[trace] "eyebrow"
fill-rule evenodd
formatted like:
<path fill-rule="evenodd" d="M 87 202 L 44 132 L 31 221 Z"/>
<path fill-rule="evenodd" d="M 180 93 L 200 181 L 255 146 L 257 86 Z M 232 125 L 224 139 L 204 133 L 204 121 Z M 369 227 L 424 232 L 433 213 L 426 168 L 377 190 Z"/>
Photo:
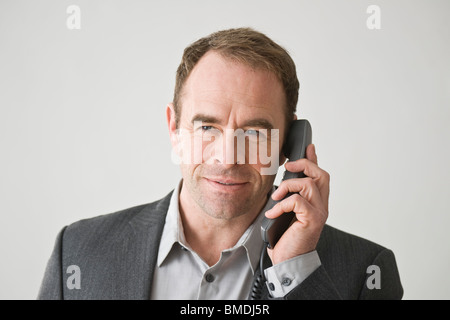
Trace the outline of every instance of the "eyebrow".
<path fill-rule="evenodd" d="M 248 121 L 244 124 L 244 127 L 256 127 L 266 129 L 272 129 L 274 128 L 272 124 L 267 120 L 263 118 L 259 118 L 255 119 L 252 119 Z"/>
<path fill-rule="evenodd" d="M 256 119 L 251 119 L 244 123 L 242 127 L 254 127 L 268 129 L 273 129 L 274 127 L 271 122 L 263 118 L 254 118 Z M 193 125 L 195 121 L 199 121 L 207 123 L 220 124 L 221 121 L 217 118 L 216 117 L 203 114 L 195 114 L 191 121 Z"/>
<path fill-rule="evenodd" d="M 192 118 L 191 123 L 194 124 L 194 122 L 199 121 L 209 123 L 219 124 L 220 122 L 217 118 L 203 114 L 197 114 Z"/>

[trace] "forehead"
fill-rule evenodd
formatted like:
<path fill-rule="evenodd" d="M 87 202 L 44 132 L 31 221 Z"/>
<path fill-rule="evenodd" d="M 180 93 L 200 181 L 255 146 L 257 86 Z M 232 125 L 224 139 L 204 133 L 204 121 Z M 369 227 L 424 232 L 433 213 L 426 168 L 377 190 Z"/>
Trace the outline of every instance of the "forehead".
<path fill-rule="evenodd" d="M 190 74 L 184 86 L 181 98 L 182 102 L 181 118 L 187 120 L 196 113 L 209 114 L 218 118 L 236 118 L 236 122 L 241 118 L 246 118 L 254 116 L 265 118 L 273 123 L 273 127 L 280 127 L 283 121 L 285 112 L 285 95 L 282 84 L 276 75 L 266 70 L 256 69 L 222 56 L 218 52 L 210 51 L 201 58 Z"/>

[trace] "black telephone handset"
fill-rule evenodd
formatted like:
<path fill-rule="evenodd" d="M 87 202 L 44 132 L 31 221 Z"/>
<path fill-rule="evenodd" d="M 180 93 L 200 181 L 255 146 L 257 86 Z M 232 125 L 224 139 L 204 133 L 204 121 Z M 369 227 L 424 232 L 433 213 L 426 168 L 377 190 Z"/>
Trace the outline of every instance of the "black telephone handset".
<path fill-rule="evenodd" d="M 306 148 L 312 141 L 312 131 L 310 123 L 306 119 L 294 120 L 290 128 L 283 148 L 283 152 L 290 162 L 306 157 Z M 273 248 L 280 238 L 290 225 L 295 215 L 293 212 L 282 214 L 279 218 L 271 219 L 264 217 L 261 228 L 262 239 L 269 248 Z M 283 177 L 283 181 L 288 179 L 305 177 L 304 172 L 295 173 L 285 170 Z M 271 203 L 269 208 L 271 208 L 280 201 L 275 201 L 270 198 Z M 289 197 L 293 193 L 288 193 L 285 198 Z"/>

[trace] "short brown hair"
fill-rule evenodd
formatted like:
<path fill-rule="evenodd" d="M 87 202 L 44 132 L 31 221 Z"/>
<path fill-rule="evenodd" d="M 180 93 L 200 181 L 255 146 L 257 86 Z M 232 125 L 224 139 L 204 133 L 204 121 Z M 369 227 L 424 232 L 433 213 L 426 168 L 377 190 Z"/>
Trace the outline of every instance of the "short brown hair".
<path fill-rule="evenodd" d="M 181 93 L 185 82 L 193 69 L 202 56 L 212 49 L 227 58 L 247 65 L 253 68 L 267 70 L 274 73 L 283 84 L 286 100 L 286 123 L 289 124 L 295 114 L 298 98 L 299 82 L 297 77 L 295 64 L 286 50 L 265 35 L 250 28 L 238 28 L 219 31 L 198 40 L 193 43 L 185 49 L 179 66 L 176 73 L 176 82 L 173 101 L 176 121 L 176 127 L 178 127 L 181 108 L 180 107 Z"/>

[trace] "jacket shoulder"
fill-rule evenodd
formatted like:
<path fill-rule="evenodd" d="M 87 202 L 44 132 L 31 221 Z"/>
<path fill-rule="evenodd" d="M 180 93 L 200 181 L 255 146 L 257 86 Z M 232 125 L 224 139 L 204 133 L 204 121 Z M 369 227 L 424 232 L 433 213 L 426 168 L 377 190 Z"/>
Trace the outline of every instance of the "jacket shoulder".
<path fill-rule="evenodd" d="M 386 248 L 370 240 L 361 237 L 338 229 L 329 225 L 325 225 L 322 234 L 320 241 L 321 241 L 320 245 L 324 248 L 333 248 L 337 250 L 340 248 L 345 248 L 347 252 L 355 252 L 361 251 L 366 253 L 366 255 L 376 254 L 381 251 L 386 249 Z"/>
<path fill-rule="evenodd" d="M 39 294 L 39 299 L 147 299 L 159 241 L 172 192 L 160 200 L 151 203 L 139 205 L 112 213 L 81 220 L 64 227 L 58 235 L 52 255 L 48 263 Z M 67 285 L 69 268 L 73 266 L 77 267 L 81 281 L 81 290 L 71 290 Z"/>
<path fill-rule="evenodd" d="M 333 266 L 333 269 L 340 270 L 344 268 L 348 270 L 353 268 L 362 269 L 364 268 L 364 272 L 369 265 L 373 262 L 380 253 L 388 249 L 374 242 L 361 237 L 338 229 L 328 225 L 325 225 L 320 239 L 317 248 L 320 258 L 323 264 Z"/>
<path fill-rule="evenodd" d="M 341 295 L 346 299 L 357 299 L 361 297 L 361 289 L 364 285 L 371 269 L 373 266 L 380 267 L 383 276 L 395 279 L 396 282 L 400 283 L 398 272 L 393 252 L 385 247 L 374 242 L 327 225 L 325 225 L 317 247 L 317 251 L 323 265 L 329 276 L 339 289 Z"/>
<path fill-rule="evenodd" d="M 137 228 L 144 228 L 150 224 L 160 223 L 164 223 L 165 217 L 172 192 L 164 198 L 150 203 L 138 205 L 115 212 L 80 220 L 69 225 L 65 228 L 63 236 L 63 241 L 66 251 L 75 253 L 77 248 L 84 251 L 94 252 L 106 248 L 108 244 L 112 246 L 119 241 L 127 241 L 131 235 L 135 233 Z"/>

